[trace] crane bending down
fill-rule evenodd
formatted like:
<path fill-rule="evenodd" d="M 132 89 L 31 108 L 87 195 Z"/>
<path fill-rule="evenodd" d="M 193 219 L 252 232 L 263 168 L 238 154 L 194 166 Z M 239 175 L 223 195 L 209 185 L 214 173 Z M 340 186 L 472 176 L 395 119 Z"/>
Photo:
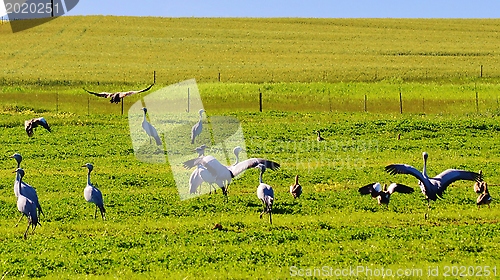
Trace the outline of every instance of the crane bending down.
<path fill-rule="evenodd" d="M 28 120 L 25 121 L 25 129 L 28 136 L 28 137 L 32 137 L 34 133 L 34 131 L 33 131 L 36 127 L 40 126 L 44 127 L 47 131 L 51 132 L 51 129 L 44 117 L 39 117 L 41 118 L 35 118 Z"/>
<path fill-rule="evenodd" d="M 90 177 L 91 172 L 93 169 L 93 165 L 89 163 L 86 164 L 81 167 L 85 167 L 88 168 L 87 181 L 86 188 L 85 186 L 84 193 L 84 197 L 86 201 L 90 203 L 94 203 L 96 206 L 95 211 L 94 218 L 96 218 L 97 212 L 97 208 L 99 208 L 101 215 L 103 220 L 105 220 L 105 210 L 103 201 L 103 197 L 101 191 L 91 184 Z"/>
<path fill-rule="evenodd" d="M 85 91 L 91 94 L 95 95 L 99 97 L 110 98 L 110 102 L 112 103 L 116 103 L 116 104 L 120 102 L 122 98 L 135 94 L 143 92 L 145 92 L 151 89 L 154 84 L 155 83 L 152 84 L 146 88 L 139 90 L 134 91 L 118 92 L 111 93 L 107 92 L 100 92 L 100 93 L 87 90 L 88 89 L 83 88 Z"/>
<path fill-rule="evenodd" d="M 19 186 L 18 187 L 18 183 L 20 180 L 20 176 L 17 172 L 16 177 L 14 183 L 14 193 L 16 197 L 19 197 L 20 191 L 20 189 L 25 197 L 26 197 L 34 203 L 36 208 L 38 209 L 38 214 L 43 214 L 42 208 L 40 204 L 36 190 L 31 186 L 28 184 L 24 182 Z M 17 169 L 19 169 L 22 161 L 22 156 L 18 153 L 16 153 L 11 156 L 10 157 L 15 159 L 17 163 Z"/>
<path fill-rule="evenodd" d="M 17 183 L 17 191 L 19 192 L 19 196 L 17 198 L 17 207 L 19 211 L 23 214 L 18 222 L 22 219 L 23 216 L 26 216 L 28 220 L 28 225 L 24 235 L 25 240 L 29 229 L 31 225 L 34 233 L 37 225 L 41 225 L 39 222 L 35 203 L 31 200 L 28 197 L 24 196 L 23 189 L 21 188 L 22 184 L 22 180 L 25 174 L 24 170 L 18 167 L 15 172 L 16 172 L 19 179 Z"/>
<path fill-rule="evenodd" d="M 142 124 L 142 126 L 145 131 L 149 137 L 150 141 L 150 145 L 152 142 L 151 138 L 154 138 L 156 143 L 156 145 L 162 145 L 162 143 L 161 139 L 158 134 L 157 130 L 148 122 L 146 116 L 147 112 L 147 108 L 143 107 L 145 108 L 140 109 L 144 111 L 144 116 Z"/>
<path fill-rule="evenodd" d="M 401 174 L 408 174 L 413 176 L 419 180 L 419 185 L 423 194 L 424 194 L 429 204 L 429 200 L 435 201 L 438 197 L 441 198 L 444 192 L 449 185 L 458 180 L 466 180 L 478 182 L 482 180 L 481 174 L 473 172 L 455 169 L 448 169 L 442 172 L 433 178 L 429 178 L 427 174 L 427 163 L 428 153 L 424 152 L 423 153 L 424 164 L 422 173 L 412 166 L 405 164 L 392 164 L 385 167 L 385 169 L 390 175 Z"/>
<path fill-rule="evenodd" d="M 246 169 L 255 167 L 259 164 L 263 164 L 267 168 L 274 170 L 280 169 L 280 165 L 278 163 L 268 160 L 260 158 L 251 158 L 230 166 L 226 166 L 222 164 L 216 159 L 212 156 L 211 155 L 198 158 L 190 165 L 185 167 L 189 169 L 199 165 L 204 167 L 209 173 L 213 178 L 213 182 L 219 186 L 223 191 L 226 196 L 227 194 L 227 188 L 231 182 L 232 179 L 240 174 L 246 170 Z"/>
<path fill-rule="evenodd" d="M 384 204 L 388 205 L 390 201 L 390 197 L 394 192 L 405 193 L 410 193 L 414 192 L 414 189 L 405 185 L 396 183 L 391 183 L 387 189 L 387 184 L 384 184 L 384 188 L 382 190 L 381 184 L 378 182 L 372 183 L 362 187 L 358 190 L 361 195 L 371 194 L 372 198 L 377 199 L 379 205 Z"/>
<path fill-rule="evenodd" d="M 195 138 L 202 133 L 202 113 L 206 111 L 204 109 L 200 109 L 199 112 L 199 121 L 194 125 L 193 126 L 191 130 L 191 144 L 194 144 Z"/>
<path fill-rule="evenodd" d="M 260 215 L 261 219 L 264 213 L 268 213 L 270 222 L 272 225 L 272 207 L 274 199 L 274 193 L 273 189 L 270 185 L 263 183 L 263 181 L 262 176 L 266 169 L 265 165 L 261 163 L 260 163 L 255 167 L 260 169 L 259 183 L 260 183 L 257 189 L 257 197 L 262 201 L 263 205 L 263 211 Z"/>

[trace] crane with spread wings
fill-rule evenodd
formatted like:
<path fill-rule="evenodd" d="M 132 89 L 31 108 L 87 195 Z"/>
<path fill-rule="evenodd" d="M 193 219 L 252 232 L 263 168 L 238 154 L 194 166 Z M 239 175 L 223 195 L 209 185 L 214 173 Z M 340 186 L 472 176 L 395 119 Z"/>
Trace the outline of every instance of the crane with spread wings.
<path fill-rule="evenodd" d="M 120 92 L 108 93 L 110 92 L 100 92 L 100 93 L 87 90 L 88 89 L 83 88 L 85 91 L 91 94 L 95 95 L 99 97 L 110 98 L 110 102 L 112 103 L 116 103 L 116 104 L 120 103 L 121 99 L 128 96 L 139 93 L 144 92 L 149 90 L 153 87 L 154 83 L 149 86 L 148 87 L 141 90 L 132 91 Z"/>

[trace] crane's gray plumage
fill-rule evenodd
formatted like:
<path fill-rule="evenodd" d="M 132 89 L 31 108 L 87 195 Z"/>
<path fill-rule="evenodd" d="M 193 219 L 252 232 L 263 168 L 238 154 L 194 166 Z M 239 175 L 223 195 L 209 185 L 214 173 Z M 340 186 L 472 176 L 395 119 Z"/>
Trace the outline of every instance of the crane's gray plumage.
<path fill-rule="evenodd" d="M 269 185 L 264 183 L 262 178 L 266 168 L 265 164 L 259 163 L 255 168 L 260 168 L 259 185 L 257 189 L 257 197 L 260 199 L 263 204 L 263 211 L 260 215 L 261 219 L 264 213 L 268 213 L 270 222 L 272 225 L 272 207 L 274 200 L 274 192 L 273 188 Z"/>
<path fill-rule="evenodd" d="M 481 181 L 482 176 L 477 173 L 468 171 L 453 169 L 448 169 L 442 172 L 433 178 L 429 178 L 427 175 L 426 168 L 428 154 L 424 151 L 423 155 L 424 161 L 424 165 L 422 173 L 412 166 L 405 164 L 392 164 L 385 167 L 385 169 L 390 175 L 401 174 L 408 174 L 413 176 L 419 180 L 419 184 L 422 192 L 426 197 L 428 199 L 435 201 L 439 197 L 441 198 L 447 187 L 452 183 L 458 180 Z"/>
<path fill-rule="evenodd" d="M 41 118 L 35 118 L 28 120 L 25 121 L 25 129 L 27 133 L 28 136 L 31 137 L 33 136 L 34 132 L 33 130 L 37 127 L 40 126 L 44 127 L 47 131 L 51 132 L 51 129 L 44 117 L 39 117 Z"/>
<path fill-rule="evenodd" d="M 24 182 L 22 182 L 20 188 L 18 188 L 19 177 L 20 177 L 18 172 L 16 176 L 14 183 L 14 193 L 16 197 L 19 197 L 19 190 L 21 190 L 24 196 L 31 200 L 35 205 L 38 210 L 39 214 L 43 214 L 42 208 L 40 204 L 38 196 L 36 191 L 33 187 L 28 184 Z M 21 163 L 23 158 L 22 157 L 19 153 L 16 153 L 11 156 L 10 157 L 15 159 L 17 163 L 17 168 L 20 168 Z"/>
<path fill-rule="evenodd" d="M 199 121 L 194 125 L 193 126 L 191 130 L 191 144 L 194 144 L 195 138 L 202 133 L 202 113 L 206 111 L 203 109 L 201 109 L 197 112 L 199 112 Z"/>
<path fill-rule="evenodd" d="M 404 193 L 410 193 L 414 192 L 414 189 L 405 185 L 396 183 L 391 183 L 389 187 L 385 184 L 383 189 L 380 183 L 376 182 L 377 183 L 372 183 L 359 188 L 359 193 L 363 195 L 371 194 L 371 198 L 377 199 L 379 205 L 382 204 L 389 204 L 390 200 L 390 196 L 395 192 Z"/>
<path fill-rule="evenodd" d="M 291 185 L 290 188 L 290 192 L 294 199 L 299 198 L 302 193 L 302 186 L 298 183 L 299 175 L 296 175 L 295 177 L 295 181 L 294 185 Z"/>
<path fill-rule="evenodd" d="M 31 225 L 34 233 L 37 225 L 40 225 L 38 218 L 37 212 L 37 208 L 34 202 L 24 195 L 23 190 L 21 187 L 23 178 L 25 174 L 24 170 L 18 167 L 15 172 L 18 174 L 19 180 L 17 183 L 17 191 L 19 192 L 19 196 L 17 198 L 17 208 L 23 215 L 19 221 L 21 220 L 23 216 L 26 216 L 28 220 L 28 225 L 26 230 L 24 234 L 24 237 L 26 240 L 28 231 Z"/>
<path fill-rule="evenodd" d="M 139 90 L 134 91 L 118 92 L 111 93 L 107 92 L 96 92 L 90 91 L 84 88 L 83 89 L 87 92 L 91 94 L 95 95 L 99 97 L 110 98 L 110 102 L 112 103 L 116 103 L 116 104 L 120 102 L 122 98 L 135 94 L 147 91 L 151 89 L 154 84 L 155 83 L 152 84 L 146 88 Z"/>
<path fill-rule="evenodd" d="M 140 109 L 144 111 L 144 116 L 142 124 L 142 126 L 145 131 L 149 137 L 150 141 L 150 145 L 152 142 L 151 138 L 154 138 L 157 145 L 162 145 L 162 142 L 159 136 L 157 131 L 147 120 L 146 116 L 147 112 L 147 108 Z"/>
<path fill-rule="evenodd" d="M 86 201 L 90 203 L 94 203 L 96 206 L 94 217 L 95 219 L 97 212 L 97 208 L 99 208 L 103 220 L 105 220 L 105 210 L 103 201 L 103 197 L 101 191 L 91 184 L 90 177 L 91 172 L 93 169 L 93 165 L 89 163 L 86 164 L 81 167 L 85 167 L 88 168 L 87 181 L 86 188 L 85 186 L 84 193 L 84 197 Z"/>

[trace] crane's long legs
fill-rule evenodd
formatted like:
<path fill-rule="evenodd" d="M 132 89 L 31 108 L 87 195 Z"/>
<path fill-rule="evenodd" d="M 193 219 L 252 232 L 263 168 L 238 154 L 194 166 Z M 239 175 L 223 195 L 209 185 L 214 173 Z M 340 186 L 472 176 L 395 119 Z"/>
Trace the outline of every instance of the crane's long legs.
<path fill-rule="evenodd" d="M 28 225 L 26 230 L 24 234 L 24 239 L 27 239 L 27 234 L 29 229 L 30 223 L 29 218 L 28 220 Z"/>
<path fill-rule="evenodd" d="M 97 205 L 96 205 L 94 217 L 94 219 L 96 219 L 97 209 L 98 208 Z"/>
<path fill-rule="evenodd" d="M 269 212 L 270 224 L 272 224 L 272 213 L 270 210 Z"/>
<path fill-rule="evenodd" d="M 16 224 L 15 227 L 17 227 L 19 223 L 24 216 L 24 214 L 22 214 L 20 218 Z"/>

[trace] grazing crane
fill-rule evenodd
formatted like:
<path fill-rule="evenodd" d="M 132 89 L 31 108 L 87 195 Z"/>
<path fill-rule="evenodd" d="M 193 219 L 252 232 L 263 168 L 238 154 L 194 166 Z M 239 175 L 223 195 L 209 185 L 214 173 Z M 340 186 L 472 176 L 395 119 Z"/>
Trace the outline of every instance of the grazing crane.
<path fill-rule="evenodd" d="M 320 131 L 317 131 L 317 141 L 320 142 L 326 140 L 320 135 Z"/>
<path fill-rule="evenodd" d="M 86 201 L 90 203 L 94 203 L 96 206 L 95 211 L 94 218 L 96 218 L 97 210 L 98 207 L 99 209 L 103 220 L 105 220 L 105 210 L 103 201 L 103 197 L 101 191 L 91 184 L 90 177 L 91 172 L 93 169 L 93 165 L 89 163 L 87 163 L 81 167 L 83 167 L 89 168 L 88 169 L 87 182 L 86 186 L 84 190 L 84 197 Z"/>
<path fill-rule="evenodd" d="M 379 205 L 383 204 L 388 205 L 390 201 L 390 197 L 394 192 L 405 193 L 410 193 L 414 192 L 414 189 L 405 185 L 395 183 L 391 183 L 387 189 L 387 184 L 384 184 L 384 188 L 382 190 L 381 184 L 379 182 L 371 183 L 358 189 L 361 195 L 371 194 L 372 198 L 377 199 Z"/>
<path fill-rule="evenodd" d="M 33 129 L 34 129 L 39 126 L 40 126 L 44 127 L 47 131 L 51 132 L 51 129 L 44 117 L 39 117 L 41 118 L 35 118 L 28 120 L 25 121 L 25 129 L 27 133 L 28 137 L 32 137 L 34 133 Z"/>
<path fill-rule="evenodd" d="M 419 181 L 419 185 L 428 202 L 430 208 L 430 200 L 435 201 L 438 197 L 441 198 L 448 185 L 458 180 L 469 180 L 478 182 L 482 180 L 482 175 L 474 172 L 454 169 L 448 169 L 442 172 L 433 178 L 429 178 L 427 174 L 427 162 L 428 154 L 423 151 L 423 156 L 424 162 L 423 171 L 421 172 L 409 165 L 405 164 L 392 164 L 385 167 L 385 169 L 390 175 L 401 174 L 408 174 L 416 177 Z"/>
<path fill-rule="evenodd" d="M 487 183 L 483 181 L 483 182 L 479 183 L 482 185 L 478 188 L 482 190 L 481 193 L 477 199 L 477 204 L 479 210 L 480 206 L 485 204 L 489 206 L 487 207 L 490 208 L 490 205 L 492 198 L 489 193 L 487 186 Z"/>
<path fill-rule="evenodd" d="M 270 222 L 272 225 L 272 206 L 274 199 L 274 192 L 272 187 L 271 186 L 264 183 L 263 182 L 262 176 L 266 169 L 265 165 L 261 163 L 260 163 L 254 168 L 259 168 L 260 170 L 259 183 L 260 183 L 257 189 L 257 197 L 262 201 L 263 205 L 263 211 L 260 215 L 260 219 L 264 213 L 268 213 Z"/>
<path fill-rule="evenodd" d="M 19 172 L 16 176 L 14 183 L 14 193 L 16 197 L 19 197 L 20 192 L 18 191 L 21 190 L 23 194 L 23 195 L 32 201 L 35 205 L 38 210 L 39 214 L 43 214 L 42 208 L 39 202 L 38 196 L 36 190 L 31 186 L 22 181 L 22 183 L 20 187 L 17 186 L 20 179 Z M 17 169 L 19 169 L 22 161 L 22 156 L 18 153 L 16 153 L 9 157 L 15 159 L 17 163 Z"/>
<path fill-rule="evenodd" d="M 147 115 L 147 108 L 143 107 L 145 108 L 140 109 L 144 111 L 144 116 L 142 124 L 142 126 L 145 131 L 149 137 L 150 143 L 151 145 L 152 141 L 151 138 L 154 138 L 156 142 L 157 145 L 162 145 L 162 142 L 159 136 L 157 131 L 147 120 L 146 113 Z"/>
<path fill-rule="evenodd" d="M 205 110 L 203 109 L 201 109 L 197 112 L 199 112 L 199 121 L 194 125 L 193 126 L 191 130 L 191 144 L 194 144 L 195 138 L 202 133 L 202 115 Z"/>
<path fill-rule="evenodd" d="M 211 175 L 214 179 L 214 183 L 218 185 L 223 190 L 225 195 L 227 196 L 227 188 L 233 178 L 237 176 L 249 168 L 255 167 L 259 164 L 263 164 L 268 168 L 275 170 L 279 169 L 280 165 L 275 162 L 260 158 L 251 158 L 230 166 L 225 166 L 212 156 L 211 155 L 198 158 L 190 165 L 184 166 L 189 169 L 195 166 L 200 165 L 204 167 Z"/>
<path fill-rule="evenodd" d="M 24 195 L 22 185 L 22 180 L 25 174 L 24 169 L 18 168 L 13 172 L 16 172 L 20 180 L 17 183 L 17 191 L 19 192 L 19 196 L 17 198 L 17 207 L 19 211 L 23 215 L 16 225 L 16 227 L 24 215 L 28 220 L 28 225 L 26 230 L 24 234 L 24 237 L 26 240 L 28 231 L 31 225 L 34 233 L 37 225 L 42 225 L 39 223 L 36 206 L 34 202 Z"/>
<path fill-rule="evenodd" d="M 299 175 L 296 175 L 295 177 L 295 181 L 294 185 L 291 185 L 290 188 L 290 192 L 294 199 L 299 198 L 302 193 L 302 188 L 298 181 L 299 177 Z"/>
<path fill-rule="evenodd" d="M 151 89 L 154 84 L 154 83 L 149 86 L 148 87 L 141 90 L 134 91 L 118 92 L 111 93 L 105 92 L 100 92 L 100 93 L 87 90 L 88 89 L 83 88 L 85 91 L 91 94 L 95 95 L 99 97 L 110 98 L 110 102 L 118 104 L 123 98 L 131 95 L 147 91 Z"/>

